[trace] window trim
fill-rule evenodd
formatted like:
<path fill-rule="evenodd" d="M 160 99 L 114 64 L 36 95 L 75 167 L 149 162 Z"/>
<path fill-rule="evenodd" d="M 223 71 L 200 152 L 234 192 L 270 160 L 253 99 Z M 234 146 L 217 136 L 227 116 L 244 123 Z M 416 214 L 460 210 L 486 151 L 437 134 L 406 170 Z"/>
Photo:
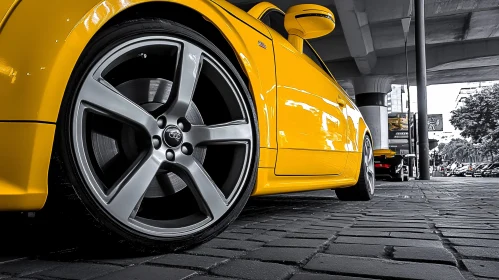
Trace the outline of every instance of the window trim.
<path fill-rule="evenodd" d="M 313 53 L 316 57 L 319 60 L 320 64 L 319 66 L 331 77 L 334 79 L 333 75 L 332 74 L 325 63 L 320 56 L 313 47 L 308 41 L 308 40 L 303 39 L 305 44 L 306 43 L 309 46 Z M 312 57 L 311 59 L 313 60 Z M 314 62 L 315 64 L 315 61 Z"/>

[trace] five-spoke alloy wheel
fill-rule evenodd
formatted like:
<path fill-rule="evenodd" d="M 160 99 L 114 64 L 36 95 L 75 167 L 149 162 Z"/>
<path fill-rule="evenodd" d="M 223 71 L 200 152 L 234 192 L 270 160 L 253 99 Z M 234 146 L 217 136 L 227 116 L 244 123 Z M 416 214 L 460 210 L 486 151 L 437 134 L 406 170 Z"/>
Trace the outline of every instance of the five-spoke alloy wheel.
<path fill-rule="evenodd" d="M 143 19 L 112 27 L 99 34 L 89 45 L 74 72 L 64 100 L 60 121 L 63 127 L 60 131 L 62 156 L 72 184 L 87 209 L 107 228 L 134 244 L 153 246 L 171 250 L 205 241 L 219 233 L 239 214 L 251 193 L 254 185 L 258 159 L 258 132 L 254 106 L 250 95 L 238 72 L 226 56 L 204 37 L 181 25 L 163 20 Z"/>

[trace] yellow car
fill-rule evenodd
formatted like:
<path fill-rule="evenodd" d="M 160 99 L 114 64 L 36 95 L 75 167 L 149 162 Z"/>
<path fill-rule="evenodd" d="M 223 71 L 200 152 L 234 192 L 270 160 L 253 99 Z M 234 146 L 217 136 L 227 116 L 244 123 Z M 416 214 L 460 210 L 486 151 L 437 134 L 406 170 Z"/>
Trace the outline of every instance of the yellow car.
<path fill-rule="evenodd" d="M 221 232 L 237 217 L 250 196 L 333 188 L 340 200 L 370 200 L 374 192 L 373 146 L 370 133 L 358 109 L 332 75 L 307 40 L 323 36 L 333 31 L 336 21 L 331 11 L 321 6 L 309 4 L 293 6 L 285 13 L 271 3 L 262 2 L 245 11 L 223 0 L 1 0 L 0 9 L 0 211 L 35 211 L 73 191 L 99 227 L 135 246 L 147 246 L 167 250 L 182 248 L 208 240 Z"/>

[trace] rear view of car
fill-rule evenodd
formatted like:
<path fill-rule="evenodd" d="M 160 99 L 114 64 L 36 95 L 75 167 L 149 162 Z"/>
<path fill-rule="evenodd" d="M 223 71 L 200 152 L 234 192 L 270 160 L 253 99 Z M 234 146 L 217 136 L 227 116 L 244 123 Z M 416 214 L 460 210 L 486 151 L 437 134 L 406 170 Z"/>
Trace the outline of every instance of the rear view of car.
<path fill-rule="evenodd" d="M 402 156 L 398 155 L 393 157 L 379 156 L 375 156 L 375 174 L 377 179 L 384 179 L 402 181 L 408 181 L 408 170 L 407 166 L 404 166 L 404 161 Z"/>

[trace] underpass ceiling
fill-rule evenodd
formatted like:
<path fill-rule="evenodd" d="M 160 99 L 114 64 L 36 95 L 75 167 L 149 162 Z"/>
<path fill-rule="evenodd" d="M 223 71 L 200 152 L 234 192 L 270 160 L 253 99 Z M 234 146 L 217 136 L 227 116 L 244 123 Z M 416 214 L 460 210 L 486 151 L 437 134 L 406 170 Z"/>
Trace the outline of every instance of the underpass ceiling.
<path fill-rule="evenodd" d="M 404 37 L 401 19 L 408 16 L 414 17 L 412 9 L 412 0 L 317 0 L 313 1 L 295 0 L 276 0 L 269 1 L 285 11 L 292 5 L 304 3 L 316 3 L 327 7 L 335 13 L 338 28 L 329 35 L 310 42 L 340 81 L 345 85 L 354 77 L 361 75 L 378 75 L 378 73 L 390 73 L 397 79 L 405 73 L 398 70 L 394 72 L 390 69 L 380 69 L 391 60 L 400 63 L 400 57 L 404 52 Z M 425 0 L 427 49 L 431 48 L 435 52 L 439 53 L 438 63 L 427 62 L 429 66 L 428 71 L 432 73 L 429 77 L 429 84 L 454 82 L 457 77 L 470 81 L 481 80 L 485 77 L 495 79 L 492 74 L 491 69 L 498 67 L 494 65 L 497 60 L 480 59 L 479 54 L 470 55 L 470 52 L 480 52 L 479 47 L 485 42 L 495 45 L 499 43 L 499 0 Z M 413 18 L 408 37 L 409 52 L 411 59 L 410 63 L 411 72 L 414 72 L 415 64 L 414 57 L 415 31 Z M 448 54 L 442 50 L 447 50 L 450 45 L 463 46 L 463 56 L 460 60 L 456 52 Z M 261 1 L 249 0 L 231 0 L 232 3 L 248 8 Z M 499 48 L 492 51 L 488 50 L 486 57 L 499 56 Z M 351 4 L 347 2 L 351 2 L 355 10 L 342 8 Z M 341 20 L 348 20 L 348 26 L 342 26 Z M 366 26 L 363 26 L 363 18 L 367 18 Z M 365 37 L 367 28 L 371 36 Z M 401 65 L 398 69 L 405 70 L 405 65 Z M 372 51 L 369 44 L 372 40 Z M 372 60 L 373 55 L 378 59 Z"/>

